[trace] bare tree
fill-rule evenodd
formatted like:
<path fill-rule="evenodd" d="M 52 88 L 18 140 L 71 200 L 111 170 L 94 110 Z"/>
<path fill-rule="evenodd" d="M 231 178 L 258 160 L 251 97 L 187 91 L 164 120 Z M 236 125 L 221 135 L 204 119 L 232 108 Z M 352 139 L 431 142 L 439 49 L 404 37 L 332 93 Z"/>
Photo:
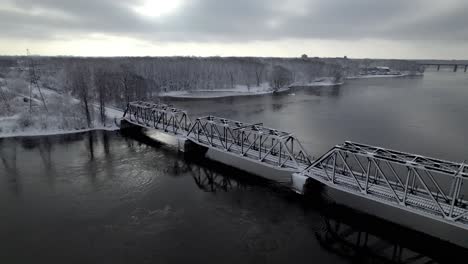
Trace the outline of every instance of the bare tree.
<path fill-rule="evenodd" d="M 291 71 L 282 66 L 276 65 L 275 67 L 274 65 L 271 75 L 271 83 L 274 90 L 275 91 L 277 91 L 282 88 L 292 83 L 292 75 Z"/>
<path fill-rule="evenodd" d="M 8 100 L 8 98 L 5 92 L 4 91 L 2 86 L 8 87 L 7 86 L 7 81 L 5 79 L 1 79 L 4 81 L 0 82 L 0 97 L 3 101 L 6 109 L 5 108 L 6 112 L 10 112 L 10 106 Z"/>
<path fill-rule="evenodd" d="M 255 74 L 257 85 L 258 88 L 261 84 L 262 77 L 265 67 L 265 65 L 261 63 L 256 63 L 255 66 Z"/>
<path fill-rule="evenodd" d="M 34 87 L 36 87 L 41 97 L 42 102 L 44 107 L 46 111 L 48 111 L 46 102 L 41 90 L 39 83 L 40 77 L 39 71 L 36 69 L 36 65 L 31 54 L 30 53 L 28 49 L 27 51 L 28 62 L 29 84 L 29 109 L 31 114 L 32 112 L 32 91 Z"/>
<path fill-rule="evenodd" d="M 91 113 L 89 103 L 90 100 L 89 89 L 90 91 L 89 84 L 90 70 L 85 66 L 87 65 L 77 64 L 73 69 L 70 76 L 71 80 L 72 91 L 77 94 L 81 102 L 82 108 L 87 122 L 87 126 L 91 128 L 92 122 Z"/>
<path fill-rule="evenodd" d="M 96 72 L 95 77 L 95 86 L 97 90 L 97 97 L 99 104 L 99 115 L 101 123 L 105 126 L 106 124 L 106 102 L 108 98 L 108 79 L 107 75 L 104 71 L 104 70 L 101 69 Z"/>

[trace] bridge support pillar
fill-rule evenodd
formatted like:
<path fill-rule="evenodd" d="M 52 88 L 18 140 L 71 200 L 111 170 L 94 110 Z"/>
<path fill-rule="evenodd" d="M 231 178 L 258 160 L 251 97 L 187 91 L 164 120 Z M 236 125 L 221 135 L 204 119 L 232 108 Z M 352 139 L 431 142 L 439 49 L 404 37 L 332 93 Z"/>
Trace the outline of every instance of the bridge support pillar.
<path fill-rule="evenodd" d="M 126 132 L 141 132 L 143 128 L 140 126 L 135 125 L 129 122 L 124 119 L 123 118 L 120 122 L 120 130 Z"/>
<path fill-rule="evenodd" d="M 300 173 L 293 173 L 292 176 L 292 186 L 294 191 L 299 194 L 304 194 L 305 189 L 307 180 L 310 178 Z"/>
<path fill-rule="evenodd" d="M 205 157 L 206 154 L 208 150 L 208 148 L 199 145 L 189 140 L 188 140 L 184 137 L 178 137 L 177 139 L 178 149 L 179 151 L 194 157 Z"/>
<path fill-rule="evenodd" d="M 437 71 L 440 71 L 440 65 L 437 65 Z"/>
<path fill-rule="evenodd" d="M 467 72 L 468 66 L 468 65 L 465 65 L 464 72 Z"/>
<path fill-rule="evenodd" d="M 454 65 L 454 72 L 457 72 L 458 68 L 458 65 Z"/>

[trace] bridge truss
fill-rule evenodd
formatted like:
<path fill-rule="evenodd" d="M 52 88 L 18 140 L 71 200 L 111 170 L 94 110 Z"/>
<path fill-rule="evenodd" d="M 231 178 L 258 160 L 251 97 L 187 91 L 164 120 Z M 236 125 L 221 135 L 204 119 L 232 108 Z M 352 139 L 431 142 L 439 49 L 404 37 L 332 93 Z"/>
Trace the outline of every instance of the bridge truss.
<path fill-rule="evenodd" d="M 218 117 L 210 116 L 198 118 L 188 132 L 187 137 L 199 144 L 211 148 L 215 148 L 238 155 L 245 158 L 280 168 L 300 169 L 304 169 L 312 163 L 307 153 L 297 138 L 290 133 L 279 131 L 275 129 L 264 127 L 262 123 L 256 124 L 250 124 Z"/>
<path fill-rule="evenodd" d="M 302 174 L 317 180 L 329 186 L 366 197 L 370 199 L 386 203 L 410 211 L 421 213 L 434 219 L 441 219 L 467 228 L 468 220 L 468 203 L 462 194 L 467 192 L 465 182 L 468 178 L 468 167 L 463 163 L 456 163 L 362 144 L 350 142 L 336 146 L 303 171 Z"/>
<path fill-rule="evenodd" d="M 152 128 L 162 130 L 165 132 L 175 134 L 182 134 L 189 130 L 191 126 L 191 121 L 186 111 L 163 104 L 158 104 L 143 102 L 133 102 L 128 104 L 123 117 L 128 117 L 129 121 Z"/>
<path fill-rule="evenodd" d="M 293 134 L 266 127 L 261 123 L 253 124 L 212 116 L 197 118 L 193 123 L 185 111 L 168 105 L 143 102 L 133 102 L 128 104 L 123 117 L 128 121 L 143 127 L 155 129 L 185 138 L 198 145 L 232 154 L 259 164 L 292 171 L 305 178 L 312 178 L 333 188 L 428 217 L 468 229 L 468 202 L 463 195 L 467 193 L 468 166 L 463 163 L 458 163 L 352 142 L 346 142 L 342 145 L 337 145 L 317 160 L 312 161 L 300 142 Z M 199 176 L 199 184 L 203 183 Z"/>
<path fill-rule="evenodd" d="M 208 148 L 213 148 L 238 155 L 246 159 L 276 167 L 290 169 L 299 172 L 306 168 L 312 163 L 310 158 L 298 139 L 292 134 L 265 127 L 261 123 L 255 124 L 250 124 L 218 117 L 210 116 L 198 118 L 193 123 L 185 111 L 165 104 L 157 104 L 145 102 L 133 102 L 128 104 L 127 108 L 124 114 L 124 118 L 133 123 L 145 127 L 164 131 L 164 132 L 185 137 L 195 143 Z"/>

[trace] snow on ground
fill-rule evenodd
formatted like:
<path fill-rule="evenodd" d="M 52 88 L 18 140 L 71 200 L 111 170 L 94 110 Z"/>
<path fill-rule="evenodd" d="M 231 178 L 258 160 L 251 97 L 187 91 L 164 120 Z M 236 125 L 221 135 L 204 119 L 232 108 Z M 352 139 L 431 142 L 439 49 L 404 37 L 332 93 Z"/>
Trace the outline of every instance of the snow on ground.
<path fill-rule="evenodd" d="M 295 83 L 290 86 L 306 87 L 310 87 L 327 86 L 335 86 L 344 84 L 344 82 L 336 82 L 334 77 L 324 77 L 322 78 L 316 78 L 313 82 L 307 83 Z"/>
<path fill-rule="evenodd" d="M 124 112 L 123 110 L 112 107 L 106 107 L 106 114 L 107 118 L 112 119 L 110 120 L 118 119 L 123 117 Z M 96 108 L 100 107 L 97 105 L 95 105 Z"/>
<path fill-rule="evenodd" d="M 39 136 L 65 134 L 78 133 L 96 130 L 114 131 L 119 129 L 118 124 L 119 119 L 123 117 L 123 111 L 106 107 L 107 124 L 105 126 L 101 124 L 95 119 L 92 125 L 92 128 L 79 127 L 59 127 L 61 128 L 53 127 L 41 127 L 42 123 L 37 123 L 33 125 L 21 126 L 23 115 L 19 114 L 7 117 L 0 117 L 0 138 L 16 137 Z M 47 124 L 54 124 L 59 118 L 52 116 L 47 117 L 40 117 L 46 119 Z M 99 106 L 95 106 L 97 112 Z"/>
<path fill-rule="evenodd" d="M 102 127 L 96 127 L 87 129 L 67 130 L 62 130 L 58 129 L 52 130 L 46 130 L 34 129 L 23 131 L 11 133 L 0 133 L 0 138 L 22 137 L 32 137 L 41 136 L 62 135 L 78 133 L 82 133 L 85 132 L 102 130 L 105 131 L 113 131 L 118 130 L 118 127 L 114 126 L 110 127 L 106 127 L 100 126 Z"/>
<path fill-rule="evenodd" d="M 267 94 L 271 94 L 275 92 L 268 83 L 264 83 L 260 86 L 249 87 L 242 85 L 236 85 L 235 88 L 227 89 L 204 90 L 188 91 L 175 91 L 162 93 L 159 95 L 165 97 L 182 98 L 219 98 L 223 97 L 244 96 L 260 95 Z M 289 88 L 285 87 L 276 92 L 283 92 L 289 90 Z"/>
<path fill-rule="evenodd" d="M 390 78 L 403 77 L 410 76 L 410 74 L 396 74 L 394 75 L 368 75 L 350 76 L 345 79 L 351 80 L 354 79 L 362 79 L 379 78 Z"/>
<path fill-rule="evenodd" d="M 224 97 L 245 96 L 262 95 L 275 93 L 274 89 L 267 83 L 263 83 L 261 86 L 249 87 L 241 85 L 238 85 L 231 89 L 198 90 L 194 91 L 174 91 L 161 93 L 158 95 L 164 97 L 181 98 L 220 98 Z M 324 77 L 322 78 L 316 78 L 313 82 L 307 83 L 294 83 L 287 87 L 282 88 L 275 92 L 277 92 L 284 92 L 290 90 L 291 87 L 306 87 L 327 86 L 331 86 L 342 85 L 344 82 L 336 82 L 333 77 Z"/>
<path fill-rule="evenodd" d="M 51 135 L 77 133 L 95 130 L 118 130 L 117 122 L 123 115 L 123 111 L 110 107 L 106 107 L 106 113 L 107 121 L 105 126 L 98 121 L 98 114 L 99 106 L 95 104 L 92 105 L 92 113 L 94 117 L 92 128 L 88 128 L 81 112 L 80 100 L 65 94 L 61 94 L 53 90 L 42 88 L 41 91 L 47 103 L 47 111 L 43 106 L 40 94 L 38 90 L 33 91 L 32 107 L 32 112 L 29 111 L 29 101 L 24 101 L 29 97 L 19 93 L 11 91 L 6 87 L 1 87 L 2 91 L 9 94 L 9 112 L 5 104 L 0 106 L 3 110 L 0 114 L 0 138 Z"/>

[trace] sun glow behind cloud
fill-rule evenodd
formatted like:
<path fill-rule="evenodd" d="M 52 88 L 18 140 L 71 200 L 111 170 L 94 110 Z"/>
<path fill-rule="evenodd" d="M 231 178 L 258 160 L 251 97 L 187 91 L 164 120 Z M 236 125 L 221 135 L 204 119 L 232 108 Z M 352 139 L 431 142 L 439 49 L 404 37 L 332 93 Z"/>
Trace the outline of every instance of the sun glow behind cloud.
<path fill-rule="evenodd" d="M 24 54 L 26 49 L 45 55 L 120 56 L 170 55 L 225 56 L 299 56 L 305 53 L 311 56 L 333 56 L 399 58 L 460 58 L 468 53 L 468 28 L 459 26 L 467 24 L 468 0 L 447 0 L 442 3 L 435 0 L 399 0 L 387 1 L 363 0 L 328 0 L 225 0 L 86 0 L 74 1 L 52 0 L 0 0 L 0 23 L 2 30 L 0 37 L 0 54 Z"/>
<path fill-rule="evenodd" d="M 157 18 L 169 15 L 175 12 L 180 8 L 182 4 L 182 0 L 143 0 L 140 5 L 133 7 L 133 10 L 137 13 L 143 16 L 151 18 Z"/>

